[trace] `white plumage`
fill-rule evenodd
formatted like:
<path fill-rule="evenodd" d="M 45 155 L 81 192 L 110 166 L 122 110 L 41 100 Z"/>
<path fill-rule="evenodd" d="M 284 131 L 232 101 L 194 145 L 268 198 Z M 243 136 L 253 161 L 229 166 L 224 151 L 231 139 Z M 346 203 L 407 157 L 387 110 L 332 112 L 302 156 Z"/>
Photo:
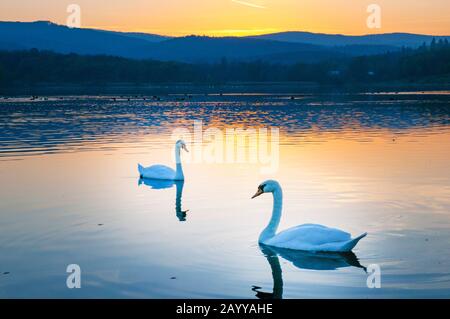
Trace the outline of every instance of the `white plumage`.
<path fill-rule="evenodd" d="M 171 180 L 175 180 L 176 172 L 175 170 L 167 166 L 157 164 L 146 168 L 139 164 L 138 163 L 138 168 L 140 176 L 140 177 L 145 178 L 152 179 Z"/>
<path fill-rule="evenodd" d="M 153 179 L 162 180 L 175 180 L 179 181 L 184 180 L 184 175 L 181 163 L 180 149 L 184 149 L 187 153 L 188 151 L 185 142 L 180 140 L 175 143 L 175 150 L 176 168 L 175 170 L 165 165 L 159 165 L 161 164 L 153 165 L 148 167 L 144 167 L 140 164 L 138 164 L 138 170 L 141 178 Z"/>
<path fill-rule="evenodd" d="M 361 239 L 365 237 L 367 232 L 353 239 L 350 234 L 341 230 L 320 225 L 314 224 L 306 224 L 293 227 L 276 234 L 277 229 L 281 218 L 282 208 L 282 189 L 278 182 L 272 180 L 268 180 L 260 185 L 257 192 L 252 198 L 268 192 L 273 193 L 274 202 L 272 216 L 268 226 L 264 229 L 259 238 L 259 242 L 265 245 L 282 248 L 307 251 L 330 252 L 344 252 L 351 251 Z"/>

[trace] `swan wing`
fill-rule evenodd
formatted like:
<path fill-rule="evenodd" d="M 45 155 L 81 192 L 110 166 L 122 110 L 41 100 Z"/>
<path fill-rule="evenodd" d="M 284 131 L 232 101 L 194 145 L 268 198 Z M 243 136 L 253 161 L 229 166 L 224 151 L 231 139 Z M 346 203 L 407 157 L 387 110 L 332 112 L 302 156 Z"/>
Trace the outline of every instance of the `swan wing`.
<path fill-rule="evenodd" d="M 143 167 L 139 164 L 138 168 L 140 175 L 145 178 L 152 179 L 172 180 L 176 179 L 175 178 L 176 171 L 171 168 L 167 166 L 163 165 L 153 165 L 149 167 Z"/>
<path fill-rule="evenodd" d="M 310 251 L 332 251 L 336 252 L 343 251 L 350 251 L 362 237 L 352 241 L 350 234 L 341 230 L 320 225 L 312 224 L 306 224 L 294 227 L 281 232 L 267 241 L 265 244 L 281 248 Z"/>
<path fill-rule="evenodd" d="M 351 235 L 348 233 L 341 230 L 320 225 L 312 224 L 306 224 L 290 228 L 279 233 L 272 239 L 276 239 L 278 241 L 286 242 L 294 240 L 298 240 L 312 244 L 316 245 L 320 245 L 325 243 L 336 242 L 341 242 L 346 241 L 351 239 Z"/>

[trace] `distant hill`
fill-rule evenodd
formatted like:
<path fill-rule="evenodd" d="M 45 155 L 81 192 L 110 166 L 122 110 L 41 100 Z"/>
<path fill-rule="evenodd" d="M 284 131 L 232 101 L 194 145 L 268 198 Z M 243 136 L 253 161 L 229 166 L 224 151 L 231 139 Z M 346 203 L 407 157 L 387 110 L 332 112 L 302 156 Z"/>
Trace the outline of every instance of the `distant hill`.
<path fill-rule="evenodd" d="M 10 44 L 13 51 L 18 47 L 27 49 L 32 48 L 43 50 L 49 50 L 60 53 L 97 54 L 104 54 L 132 58 L 147 58 L 146 52 L 151 51 L 154 44 L 146 40 L 115 32 L 87 29 L 71 29 L 67 27 L 54 24 L 49 22 L 41 21 L 28 23 L 16 22 L 0 22 L 0 47 L 7 49 Z"/>
<path fill-rule="evenodd" d="M 301 43 L 293 43 L 265 40 L 252 39 L 233 37 L 223 37 L 219 38 L 199 36 L 189 36 L 187 37 L 175 38 L 167 41 L 161 42 L 154 50 L 152 55 L 161 60 L 173 60 L 194 63 L 216 62 L 224 58 L 234 61 L 249 61 L 254 60 L 271 61 L 271 56 L 279 54 L 294 54 L 299 53 L 296 63 L 299 60 L 310 62 L 317 59 L 316 56 L 331 56 L 333 50 L 319 46 Z"/>
<path fill-rule="evenodd" d="M 307 63 L 335 57 L 348 57 L 364 55 L 371 55 L 399 50 L 402 46 L 417 46 L 425 42 L 430 42 L 433 37 L 424 35 L 402 34 L 388 34 L 361 36 L 352 36 L 317 34 L 302 32 L 289 32 L 250 37 L 214 37 L 196 36 L 178 37 L 174 38 L 152 34 L 118 32 L 90 29 L 73 29 L 45 21 L 36 22 L 0 22 L 0 50 L 21 50 L 33 48 L 67 54 L 72 53 L 87 55 L 107 55 L 135 59 L 147 59 L 193 63 L 214 63 L 220 61 L 224 58 L 231 61 L 255 61 L 274 62 L 288 64 L 302 62 Z"/>
<path fill-rule="evenodd" d="M 326 59 L 312 63 L 286 63 L 287 60 L 309 51 L 295 53 L 291 56 L 287 53 L 274 54 L 269 60 L 286 61 L 282 65 L 260 61 L 239 61 L 223 60 L 217 63 L 185 63 L 130 59 L 101 55 L 94 56 L 90 55 L 63 54 L 33 49 L 21 51 L 0 51 L 0 88 L 53 84 L 58 86 L 66 84 L 100 85 L 126 83 L 137 85 L 164 83 L 200 83 L 207 84 L 273 82 L 304 82 L 339 86 L 345 84 L 368 85 L 376 83 L 392 83 L 400 81 L 407 83 L 432 83 L 448 88 L 450 76 L 450 42 L 446 40 L 439 40 L 415 49 L 405 49 L 385 54 L 366 56 L 349 57 L 339 53 L 334 55 L 332 59 Z M 177 46 L 177 42 L 167 41 L 171 45 Z M 237 39 L 230 39 L 231 43 Z M 176 39 L 187 41 L 188 39 Z"/>
<path fill-rule="evenodd" d="M 297 32 L 285 32 L 261 35 L 248 37 L 248 38 L 279 41 L 295 43 L 305 43 L 327 46 L 368 45 L 402 47 L 404 46 L 413 48 L 422 45 L 424 42 L 429 44 L 434 37 L 437 40 L 442 39 L 446 39 L 450 40 L 450 36 L 436 36 L 405 33 L 393 33 L 355 36 L 351 36 L 336 34 L 328 34 L 304 32 Z"/>
<path fill-rule="evenodd" d="M 105 32 L 109 32 L 126 36 L 128 36 L 133 38 L 145 40 L 154 43 L 161 42 L 172 38 L 173 37 L 164 36 L 153 34 L 142 33 L 134 32 L 121 32 L 103 31 Z"/>
<path fill-rule="evenodd" d="M 49 50 L 59 53 L 100 54 L 139 59 L 152 59 L 164 61 L 171 61 L 195 63 L 216 62 L 224 58 L 232 60 L 249 60 L 256 59 L 267 60 L 271 55 L 303 52 L 296 61 L 301 60 L 307 62 L 313 60 L 317 60 L 316 56 L 329 56 L 333 54 L 329 48 L 308 44 L 246 38 L 230 37 L 218 38 L 214 37 L 192 36 L 173 38 L 141 33 L 126 33 L 89 29 L 74 29 L 44 21 L 27 23 L 9 22 L 0 22 L 0 48 L 13 50 L 34 48 L 42 50 Z"/>

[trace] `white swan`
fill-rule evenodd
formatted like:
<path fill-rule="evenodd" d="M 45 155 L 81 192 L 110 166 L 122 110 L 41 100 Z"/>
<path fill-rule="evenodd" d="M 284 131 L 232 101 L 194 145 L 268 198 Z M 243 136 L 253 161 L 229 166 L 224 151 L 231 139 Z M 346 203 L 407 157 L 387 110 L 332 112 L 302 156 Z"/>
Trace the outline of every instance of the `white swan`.
<path fill-rule="evenodd" d="M 155 179 L 162 180 L 173 180 L 180 181 L 184 180 L 184 176 L 182 166 L 181 164 L 180 151 L 181 148 L 187 152 L 189 152 L 184 141 L 182 140 L 178 140 L 175 145 L 176 170 L 164 165 L 153 165 L 149 167 L 144 167 L 138 163 L 138 170 L 141 178 Z"/>
<path fill-rule="evenodd" d="M 349 233 L 337 229 L 329 228 L 325 226 L 313 224 L 306 224 L 293 227 L 276 234 L 277 229 L 280 221 L 282 210 L 282 203 L 283 197 L 281 187 L 277 181 L 269 180 L 259 185 L 258 190 L 252 198 L 259 196 L 264 193 L 273 193 L 273 210 L 271 219 L 268 225 L 261 233 L 259 239 L 259 243 L 270 246 L 288 249 L 322 252 L 344 252 L 351 251 L 361 239 L 365 237 L 367 233 L 361 235 L 354 239 L 352 239 Z"/>

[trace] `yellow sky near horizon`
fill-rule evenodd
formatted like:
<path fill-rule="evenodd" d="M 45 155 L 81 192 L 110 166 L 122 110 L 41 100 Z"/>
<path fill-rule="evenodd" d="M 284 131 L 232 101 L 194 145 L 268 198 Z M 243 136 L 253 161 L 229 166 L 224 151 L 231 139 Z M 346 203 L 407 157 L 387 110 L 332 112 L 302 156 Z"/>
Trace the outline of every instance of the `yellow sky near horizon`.
<path fill-rule="evenodd" d="M 0 21 L 24 21 L 47 20 L 65 25 L 68 16 L 67 5 L 75 3 L 81 7 L 81 26 L 85 28 L 93 28 L 120 31 L 141 32 L 178 36 L 191 34 L 220 36 L 231 35 L 239 36 L 286 31 L 306 31 L 324 33 L 339 33 L 352 35 L 395 32 L 405 32 L 438 35 L 450 35 L 450 1 L 444 0 L 339 0 L 168 0 L 19 0 L 2 0 L 0 4 Z M 368 15 L 367 8 L 373 2 L 381 7 L 381 28 L 369 29 L 366 23 Z"/>

